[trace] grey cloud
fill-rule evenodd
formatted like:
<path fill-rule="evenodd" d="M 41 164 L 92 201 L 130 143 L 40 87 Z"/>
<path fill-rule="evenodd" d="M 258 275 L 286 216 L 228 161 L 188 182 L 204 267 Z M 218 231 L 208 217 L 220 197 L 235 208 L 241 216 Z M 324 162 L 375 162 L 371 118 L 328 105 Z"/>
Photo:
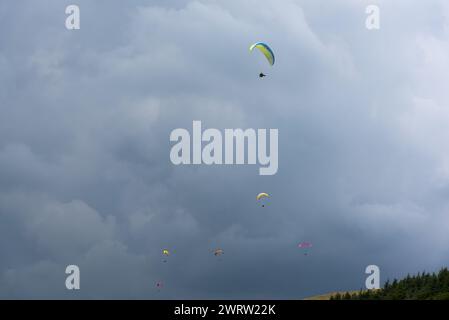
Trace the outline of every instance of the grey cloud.
<path fill-rule="evenodd" d="M 383 279 L 447 265 L 447 200 L 448 180 L 446 143 L 447 97 L 447 18 L 448 6 L 443 2 L 380 1 L 382 22 L 380 31 L 368 32 L 364 27 L 365 1 L 286 1 L 281 3 L 228 1 L 81 1 L 82 29 L 72 33 L 64 29 L 64 2 L 2 2 L 0 8 L 0 158 L 0 296 L 4 298 L 298 298 L 334 290 L 357 289 L 363 286 L 367 264 L 379 264 Z M 279 128 L 279 172 L 273 177 L 260 177 L 256 167 L 175 167 L 169 161 L 169 133 L 176 128 L 191 128 L 192 120 L 201 120 L 205 128 Z M 248 52 L 248 45 L 262 39 L 274 47 L 278 58 L 275 67 L 268 69 L 261 58 Z M 64 289 L 65 268 L 69 263 L 81 266 L 82 289 L 75 294 Z M 261 190 L 272 194 L 269 205 L 262 209 L 253 199 Z M 313 241 L 314 249 L 306 258 L 296 247 L 299 241 Z M 173 252 L 167 263 L 162 263 L 161 250 L 167 247 Z M 226 251 L 223 257 L 216 260 L 211 251 L 218 246 Z M 265 69 L 269 77 L 260 82 L 256 74 Z M 154 289 L 157 280 L 166 284 L 161 293 Z M 413 24 L 404 23 L 404 16 L 416 18 Z"/>

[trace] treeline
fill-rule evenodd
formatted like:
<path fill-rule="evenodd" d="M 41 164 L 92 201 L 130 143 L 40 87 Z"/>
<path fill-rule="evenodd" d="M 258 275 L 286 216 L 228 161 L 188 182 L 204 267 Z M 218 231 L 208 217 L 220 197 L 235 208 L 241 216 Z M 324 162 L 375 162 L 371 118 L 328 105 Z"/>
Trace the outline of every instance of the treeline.
<path fill-rule="evenodd" d="M 449 271 L 447 268 L 443 268 L 437 273 L 426 273 L 424 272 L 414 276 L 409 275 L 405 278 L 399 281 L 395 279 L 392 282 L 388 281 L 385 283 L 383 288 L 376 290 L 362 290 L 358 292 L 341 294 L 339 293 L 331 297 L 330 300 L 449 300 Z"/>

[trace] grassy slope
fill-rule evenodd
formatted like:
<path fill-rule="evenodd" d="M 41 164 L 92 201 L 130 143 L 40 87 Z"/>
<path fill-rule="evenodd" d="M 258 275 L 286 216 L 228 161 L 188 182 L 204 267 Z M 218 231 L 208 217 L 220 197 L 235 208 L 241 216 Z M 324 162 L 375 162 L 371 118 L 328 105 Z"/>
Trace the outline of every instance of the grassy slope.
<path fill-rule="evenodd" d="M 303 299 L 304 300 L 330 300 L 330 297 L 335 295 L 338 293 L 340 293 L 342 295 L 346 294 L 347 291 L 343 291 L 341 292 L 335 291 L 337 292 L 333 292 L 321 295 L 314 296 Z M 349 291 L 350 294 L 357 293 L 360 291 Z"/>

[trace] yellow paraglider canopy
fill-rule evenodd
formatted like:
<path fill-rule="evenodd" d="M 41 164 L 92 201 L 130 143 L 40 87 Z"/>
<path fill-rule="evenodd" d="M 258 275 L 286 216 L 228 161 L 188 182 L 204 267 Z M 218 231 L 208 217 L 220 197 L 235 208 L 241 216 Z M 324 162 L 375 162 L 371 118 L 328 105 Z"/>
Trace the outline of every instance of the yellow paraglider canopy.
<path fill-rule="evenodd" d="M 164 256 L 165 255 L 169 255 L 170 254 L 169 250 L 165 249 L 163 251 Z"/>
<path fill-rule="evenodd" d="M 273 52 L 271 48 L 266 44 L 261 42 L 258 42 L 250 46 L 249 50 L 252 51 L 256 48 L 265 56 L 271 66 L 274 65 L 275 61 L 275 57 Z"/>
<path fill-rule="evenodd" d="M 259 199 L 266 197 L 270 197 L 269 194 L 265 193 L 259 193 L 256 198 L 257 200 L 261 200 Z"/>

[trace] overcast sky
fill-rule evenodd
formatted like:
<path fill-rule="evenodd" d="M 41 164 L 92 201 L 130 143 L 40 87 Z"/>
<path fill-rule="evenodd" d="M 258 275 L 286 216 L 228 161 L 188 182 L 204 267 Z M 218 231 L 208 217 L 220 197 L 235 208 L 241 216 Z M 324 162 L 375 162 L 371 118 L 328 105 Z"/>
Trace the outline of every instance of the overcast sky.
<path fill-rule="evenodd" d="M 296 299 L 337 290 L 356 290 L 365 286 L 365 267 L 373 263 L 381 268 L 381 281 L 425 270 L 436 271 L 449 263 L 449 4 L 445 0 L 411 1 L 317 0 L 133 1 L 78 0 L 81 11 L 81 30 L 68 31 L 65 27 L 65 9 L 72 1 L 0 1 L 0 298 L 133 298 L 150 299 L 245 298 Z M 170 161 L 170 132 L 177 128 L 191 129 L 193 120 L 201 120 L 204 128 L 279 128 L 279 170 L 275 176 L 258 176 L 258 166 L 174 166 Z M 276 65 L 270 68 L 256 51 L 250 54 L 247 48 L 257 40 L 269 43 L 276 55 Z M 81 268 L 81 291 L 65 289 L 65 267 L 73 263 Z M 380 5 L 381 30 L 370 31 L 365 28 L 366 5 Z M 264 209 L 254 199 L 259 192 L 267 192 L 272 196 Z M 307 257 L 296 245 L 304 240 L 314 243 Z M 167 247 L 172 253 L 165 264 L 160 251 Z M 221 247 L 226 254 L 217 259 L 211 251 Z M 162 291 L 155 288 L 157 281 L 165 283 Z M 258 79 L 261 70 L 269 77 Z"/>

